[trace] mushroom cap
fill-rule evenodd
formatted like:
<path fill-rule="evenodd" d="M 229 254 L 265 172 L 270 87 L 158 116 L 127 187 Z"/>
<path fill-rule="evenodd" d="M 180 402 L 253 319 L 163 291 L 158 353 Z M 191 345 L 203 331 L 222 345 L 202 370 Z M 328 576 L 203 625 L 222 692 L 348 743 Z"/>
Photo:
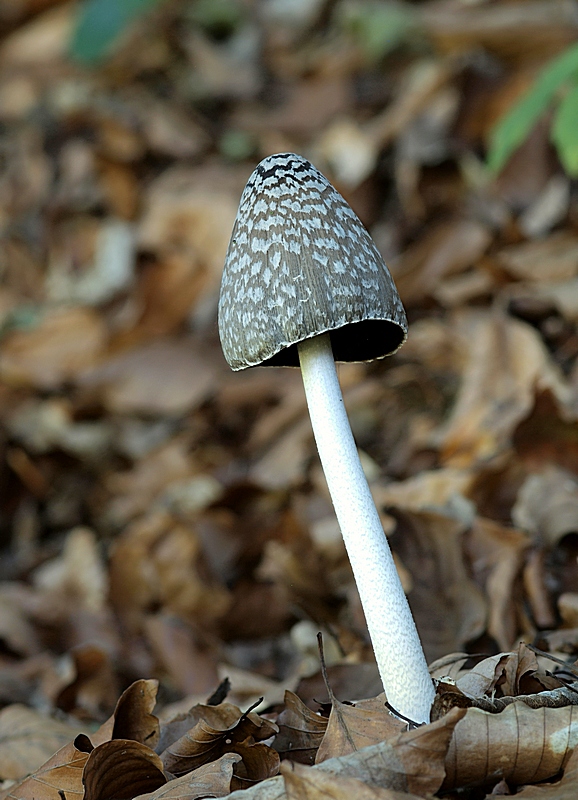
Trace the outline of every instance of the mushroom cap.
<path fill-rule="evenodd" d="M 329 331 L 336 361 L 366 361 L 387 356 L 399 348 L 407 336 L 407 320 L 393 280 L 379 252 L 362 223 L 344 199 L 309 161 L 293 152 L 268 156 L 256 166 L 243 191 L 224 266 L 219 304 L 219 330 L 224 356 L 234 371 L 254 366 L 299 366 L 297 343 Z"/>

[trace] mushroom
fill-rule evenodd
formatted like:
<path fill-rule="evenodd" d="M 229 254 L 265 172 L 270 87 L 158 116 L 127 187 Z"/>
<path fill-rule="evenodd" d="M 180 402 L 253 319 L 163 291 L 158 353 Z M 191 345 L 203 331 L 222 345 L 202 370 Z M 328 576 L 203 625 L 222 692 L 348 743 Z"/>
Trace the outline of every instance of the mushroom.
<path fill-rule="evenodd" d="M 403 343 L 407 334 L 407 321 L 394 282 L 369 234 L 348 204 L 315 167 L 300 155 L 284 153 L 266 157 L 254 170 L 243 191 L 226 258 L 219 302 L 219 330 L 224 355 L 233 371 L 253 366 L 300 366 L 315 440 L 362 604 L 379 671 L 390 706 L 403 717 L 418 723 L 428 722 L 434 691 L 416 627 L 362 468 L 343 402 L 334 361 L 367 361 L 393 354 Z"/>

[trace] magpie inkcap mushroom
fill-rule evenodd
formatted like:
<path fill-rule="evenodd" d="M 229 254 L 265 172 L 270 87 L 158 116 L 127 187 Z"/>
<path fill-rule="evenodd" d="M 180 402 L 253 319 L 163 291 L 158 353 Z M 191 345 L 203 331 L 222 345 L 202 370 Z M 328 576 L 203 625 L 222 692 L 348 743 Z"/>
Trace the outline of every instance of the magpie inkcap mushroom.
<path fill-rule="evenodd" d="M 375 244 L 349 205 L 320 172 L 304 158 L 288 153 L 268 157 L 258 165 L 249 179 L 242 195 L 225 262 L 219 305 L 219 329 L 225 358 L 234 371 L 253 366 L 299 366 L 297 343 L 329 331 L 336 361 L 368 361 L 389 355 L 400 347 L 407 335 L 407 320 L 394 283 Z"/>
<path fill-rule="evenodd" d="M 318 451 L 354 575 L 388 702 L 404 717 L 418 723 L 428 722 L 434 692 L 419 637 L 374 503 L 359 458 L 343 403 L 334 361 L 365 361 L 395 353 L 407 336 L 407 321 L 395 285 L 374 243 L 354 212 L 320 172 L 303 157 L 285 152 L 265 158 L 254 170 L 243 192 L 225 262 L 219 305 L 219 330 L 225 358 L 234 371 L 253 366 L 301 366 L 306 397 Z"/>

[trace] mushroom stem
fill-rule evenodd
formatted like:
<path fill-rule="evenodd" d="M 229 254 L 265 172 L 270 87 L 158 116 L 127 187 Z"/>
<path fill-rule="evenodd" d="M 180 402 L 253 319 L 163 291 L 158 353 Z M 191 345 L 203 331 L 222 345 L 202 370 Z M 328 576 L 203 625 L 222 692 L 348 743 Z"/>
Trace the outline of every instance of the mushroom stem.
<path fill-rule="evenodd" d="M 329 333 L 300 342 L 298 347 L 305 392 L 318 451 L 359 593 L 380 674 L 389 704 L 401 714 L 417 723 L 428 722 L 434 691 L 419 637 L 381 522 L 362 468 L 345 409 L 335 366 Z"/>

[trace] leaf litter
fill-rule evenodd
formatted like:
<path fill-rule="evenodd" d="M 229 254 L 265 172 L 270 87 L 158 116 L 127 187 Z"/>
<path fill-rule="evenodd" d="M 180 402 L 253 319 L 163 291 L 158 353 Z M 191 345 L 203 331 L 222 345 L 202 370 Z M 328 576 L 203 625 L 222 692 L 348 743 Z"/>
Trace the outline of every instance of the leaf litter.
<path fill-rule="evenodd" d="M 482 797 L 494 791 L 549 798 L 576 796 L 576 664 L 578 657 L 577 437 L 578 303 L 575 191 L 550 143 L 546 119 L 540 120 L 495 179 L 483 169 L 491 131 L 546 66 L 575 41 L 578 27 L 567 2 L 491 2 L 320 3 L 154 2 L 101 61 L 85 67 L 69 56 L 76 9 L 61 0 L 0 0 L 0 424 L 0 797 L 23 798 L 316 798 Z M 393 360 L 339 369 L 354 433 L 438 687 L 435 722 L 407 732 L 386 709 L 356 591 L 314 450 L 299 374 L 280 370 L 228 373 L 215 332 L 216 300 L 222 266 L 240 192 L 256 161 L 273 152 L 293 150 L 312 158 L 356 209 L 392 269 L 410 319 L 410 339 Z M 328 684 L 321 679 L 315 632 L 324 631 Z M 231 685 L 211 697 L 226 675 Z"/>

